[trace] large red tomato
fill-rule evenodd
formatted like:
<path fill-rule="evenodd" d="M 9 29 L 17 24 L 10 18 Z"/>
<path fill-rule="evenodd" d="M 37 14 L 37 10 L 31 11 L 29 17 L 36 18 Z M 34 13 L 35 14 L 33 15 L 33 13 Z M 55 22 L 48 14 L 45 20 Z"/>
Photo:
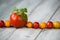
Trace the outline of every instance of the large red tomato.
<path fill-rule="evenodd" d="M 14 13 L 10 15 L 10 21 L 12 26 L 17 27 L 21 27 L 26 25 L 27 23 L 27 15 L 24 13 L 23 13 L 19 15 L 17 14 L 19 13 Z"/>
<path fill-rule="evenodd" d="M 26 21 L 22 20 L 22 19 L 19 14 L 18 16 L 16 13 L 12 13 L 14 14 L 11 14 L 10 19 L 11 24 L 15 27 L 21 27 L 26 25 L 27 23 L 27 19 Z"/>

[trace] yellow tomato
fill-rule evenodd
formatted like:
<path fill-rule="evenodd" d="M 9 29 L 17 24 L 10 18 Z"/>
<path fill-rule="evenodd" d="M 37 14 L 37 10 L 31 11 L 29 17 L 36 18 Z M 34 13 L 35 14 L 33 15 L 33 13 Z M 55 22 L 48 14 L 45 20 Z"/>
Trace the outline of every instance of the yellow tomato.
<path fill-rule="evenodd" d="M 39 27 L 43 29 L 47 27 L 45 26 L 47 26 L 45 22 L 42 22 Z"/>
<path fill-rule="evenodd" d="M 10 21 L 8 20 L 5 21 L 5 26 L 8 27 L 10 27 Z"/>
<path fill-rule="evenodd" d="M 54 22 L 53 23 L 54 28 L 60 28 L 60 22 L 56 21 Z"/>
<path fill-rule="evenodd" d="M 28 28 L 32 28 L 33 24 L 32 22 L 28 22 L 27 25 Z"/>

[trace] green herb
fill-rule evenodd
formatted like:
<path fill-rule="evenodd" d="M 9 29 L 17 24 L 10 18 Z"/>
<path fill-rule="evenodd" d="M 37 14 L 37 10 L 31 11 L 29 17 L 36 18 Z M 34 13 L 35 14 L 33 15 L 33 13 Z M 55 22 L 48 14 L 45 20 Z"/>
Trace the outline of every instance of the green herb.
<path fill-rule="evenodd" d="M 17 13 L 21 13 L 19 12 L 26 13 L 27 12 L 27 8 L 25 8 L 17 9 L 15 6 L 13 11 L 17 11 Z"/>
<path fill-rule="evenodd" d="M 23 8 L 19 10 L 24 13 L 28 11 L 27 10 L 26 8 Z"/>
<path fill-rule="evenodd" d="M 27 19 L 27 14 L 23 13 L 22 12 L 21 19 L 22 17 L 23 21 L 26 21 Z"/>
<path fill-rule="evenodd" d="M 27 8 L 24 8 L 18 9 L 15 7 L 13 11 L 13 12 L 16 11 L 18 15 L 21 15 L 21 17 L 25 22 L 27 19 L 27 14 L 24 13 L 27 13 Z"/>

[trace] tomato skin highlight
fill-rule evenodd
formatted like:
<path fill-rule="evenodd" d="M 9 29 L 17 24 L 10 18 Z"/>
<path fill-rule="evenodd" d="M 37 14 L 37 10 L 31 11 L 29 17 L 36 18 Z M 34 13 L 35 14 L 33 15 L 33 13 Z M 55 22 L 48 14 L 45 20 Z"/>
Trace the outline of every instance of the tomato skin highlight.
<path fill-rule="evenodd" d="M 0 20 L 0 28 L 4 27 L 5 24 L 3 20 Z"/>
<path fill-rule="evenodd" d="M 21 16 L 16 14 L 16 13 L 14 13 L 10 15 L 10 19 L 11 25 L 13 25 L 15 27 L 21 27 L 26 25 L 27 24 L 27 20 L 25 21 L 23 21 L 21 17 L 19 17 Z"/>
<path fill-rule="evenodd" d="M 51 29 L 52 27 L 53 29 L 53 22 L 49 21 L 47 23 L 47 28 Z"/>
<path fill-rule="evenodd" d="M 34 22 L 33 25 L 33 26 L 36 30 L 39 26 L 39 23 L 38 22 Z"/>

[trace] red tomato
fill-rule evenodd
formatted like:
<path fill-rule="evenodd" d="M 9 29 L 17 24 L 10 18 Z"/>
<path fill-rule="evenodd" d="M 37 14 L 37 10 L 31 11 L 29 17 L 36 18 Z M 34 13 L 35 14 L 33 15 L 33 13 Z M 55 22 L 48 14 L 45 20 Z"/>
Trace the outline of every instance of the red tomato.
<path fill-rule="evenodd" d="M 39 26 L 39 23 L 38 22 L 34 22 L 33 25 L 33 26 L 36 30 Z"/>
<path fill-rule="evenodd" d="M 13 25 L 15 27 L 21 27 L 26 25 L 27 24 L 27 20 L 25 21 L 22 20 L 21 16 L 16 14 L 17 13 L 14 13 L 10 15 L 10 19 L 11 25 Z"/>
<path fill-rule="evenodd" d="M 52 27 L 53 29 L 53 22 L 49 21 L 47 23 L 47 28 L 51 29 Z"/>
<path fill-rule="evenodd" d="M 5 25 L 3 20 L 0 20 L 0 27 L 4 27 L 4 25 Z"/>

